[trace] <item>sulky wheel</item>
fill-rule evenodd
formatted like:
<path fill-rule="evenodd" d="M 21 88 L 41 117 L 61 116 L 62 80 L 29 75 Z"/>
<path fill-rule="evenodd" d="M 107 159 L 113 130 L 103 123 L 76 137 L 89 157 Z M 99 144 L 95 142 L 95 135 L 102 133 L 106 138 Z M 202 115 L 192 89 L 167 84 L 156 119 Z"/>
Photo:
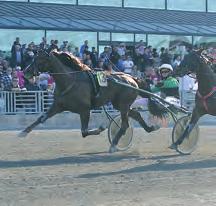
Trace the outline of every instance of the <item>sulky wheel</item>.
<path fill-rule="evenodd" d="M 181 154 L 190 154 L 196 149 L 199 138 L 199 128 L 197 124 L 190 133 L 188 137 L 185 138 L 181 144 L 177 146 L 176 151 L 180 153 Z M 172 142 L 175 143 L 178 139 L 182 135 L 188 124 L 190 120 L 191 116 L 189 114 L 188 116 L 184 116 L 177 120 L 176 124 L 174 126 L 172 133 Z"/>
<path fill-rule="evenodd" d="M 132 128 L 131 123 L 129 119 L 129 127 L 126 131 L 125 135 L 123 135 L 119 141 L 117 146 L 115 147 L 119 150 L 122 151 L 126 150 L 132 145 L 133 131 L 133 126 Z M 121 125 L 121 116 L 119 115 L 115 117 L 110 121 L 110 123 L 108 129 L 108 138 L 111 145 L 112 143 L 112 142 L 115 137 L 115 136 L 119 130 Z"/>

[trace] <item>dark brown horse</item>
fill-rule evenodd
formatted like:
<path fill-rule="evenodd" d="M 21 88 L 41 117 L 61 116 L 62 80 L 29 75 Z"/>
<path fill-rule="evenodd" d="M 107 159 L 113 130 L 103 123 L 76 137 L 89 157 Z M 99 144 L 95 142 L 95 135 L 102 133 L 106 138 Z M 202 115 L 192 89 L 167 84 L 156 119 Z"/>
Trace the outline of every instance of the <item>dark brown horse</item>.
<path fill-rule="evenodd" d="M 108 86 L 106 87 L 100 87 L 97 95 L 96 96 L 97 83 L 94 79 L 94 71 L 87 66 L 81 63 L 79 59 L 66 53 L 61 53 L 53 51 L 49 54 L 44 51 L 39 51 L 32 64 L 25 70 L 25 74 L 41 72 L 49 72 L 55 80 L 56 86 L 54 93 L 54 101 L 49 110 L 24 130 L 22 131 L 21 136 L 25 136 L 37 125 L 44 122 L 49 118 L 60 112 L 66 111 L 70 111 L 74 113 L 78 113 L 80 115 L 82 136 L 85 137 L 89 135 L 98 135 L 105 129 L 101 126 L 98 128 L 89 130 L 88 125 L 90 114 L 90 110 L 106 104 L 110 100 L 114 108 L 120 111 L 122 122 L 121 127 L 114 140 L 109 151 L 115 151 L 120 138 L 126 131 L 129 126 L 128 121 L 128 116 L 129 116 L 138 121 L 143 128 L 148 132 L 150 132 L 159 128 L 156 126 L 148 126 L 142 118 L 139 112 L 129 108 L 138 95 L 138 91 L 131 88 L 124 87 L 116 83 L 116 80 L 130 85 L 136 88 L 140 85 L 141 87 L 145 88 L 146 86 L 145 82 L 137 80 L 131 76 L 121 73 L 107 74 Z"/>
<path fill-rule="evenodd" d="M 216 75 L 213 70 L 212 67 L 213 66 L 210 59 L 205 55 L 204 55 L 202 50 L 198 50 L 200 51 L 193 51 L 189 53 L 189 54 L 185 56 L 179 67 L 176 71 L 176 75 L 179 76 L 183 76 L 187 74 L 194 73 L 195 73 L 197 78 L 198 84 L 198 88 L 195 99 L 195 106 L 193 110 L 191 119 L 189 123 L 181 137 L 177 140 L 177 142 L 172 145 L 171 148 L 175 148 L 182 143 L 184 139 L 188 136 L 193 129 L 196 124 L 201 116 L 208 114 L 216 116 Z"/>

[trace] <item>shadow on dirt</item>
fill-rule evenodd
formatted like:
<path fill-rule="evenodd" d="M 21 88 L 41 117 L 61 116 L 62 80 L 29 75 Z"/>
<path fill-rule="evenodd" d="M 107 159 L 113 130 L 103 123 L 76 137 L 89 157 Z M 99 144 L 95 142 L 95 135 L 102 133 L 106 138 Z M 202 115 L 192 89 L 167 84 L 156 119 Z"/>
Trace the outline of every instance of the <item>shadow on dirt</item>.
<path fill-rule="evenodd" d="M 109 176 L 123 174 L 128 174 L 145 172 L 158 171 L 168 171 L 187 170 L 198 169 L 211 168 L 215 168 L 216 170 L 216 160 L 214 159 L 210 159 L 199 161 L 190 162 L 182 163 L 166 163 L 166 160 L 161 159 L 161 160 L 154 164 L 142 166 L 140 166 L 128 169 L 121 170 L 112 172 L 98 173 L 89 173 L 78 176 L 78 178 L 94 178 L 102 176 Z"/>
<path fill-rule="evenodd" d="M 106 153 L 106 155 L 93 154 L 91 155 L 79 156 L 61 157 L 53 159 L 44 159 L 26 160 L 10 161 L 6 161 L 0 160 L 0 169 L 11 168 L 25 167 L 44 166 L 49 166 L 75 164 L 80 164 L 99 163 L 103 163 L 116 162 L 120 161 L 138 159 L 140 160 L 141 158 L 144 159 L 144 156 L 143 158 L 137 155 L 111 155 Z"/>

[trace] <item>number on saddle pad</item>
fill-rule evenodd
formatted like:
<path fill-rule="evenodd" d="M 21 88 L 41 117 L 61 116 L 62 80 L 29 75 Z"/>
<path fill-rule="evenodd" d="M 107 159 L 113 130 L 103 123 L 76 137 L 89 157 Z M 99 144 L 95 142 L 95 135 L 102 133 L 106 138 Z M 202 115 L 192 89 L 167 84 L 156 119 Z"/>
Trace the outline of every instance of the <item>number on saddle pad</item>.
<path fill-rule="evenodd" d="M 108 86 L 107 79 L 105 72 L 101 71 L 98 71 L 97 74 L 97 78 L 99 85 L 103 87 L 107 87 Z"/>

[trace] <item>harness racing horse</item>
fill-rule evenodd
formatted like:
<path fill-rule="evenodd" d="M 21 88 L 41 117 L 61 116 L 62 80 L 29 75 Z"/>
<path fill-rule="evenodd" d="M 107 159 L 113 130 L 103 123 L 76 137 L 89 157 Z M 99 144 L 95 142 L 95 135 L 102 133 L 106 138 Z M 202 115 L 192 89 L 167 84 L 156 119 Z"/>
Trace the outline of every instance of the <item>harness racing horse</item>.
<path fill-rule="evenodd" d="M 212 68 L 212 64 L 210 60 L 207 56 L 203 54 L 203 50 L 199 50 L 197 51 L 192 51 L 184 57 L 183 61 L 181 63 L 175 73 L 176 76 L 183 76 L 187 74 L 194 73 L 196 74 L 198 85 L 198 89 L 196 93 L 195 102 L 195 106 L 193 110 L 191 119 L 184 132 L 183 133 L 175 143 L 170 146 L 171 149 L 176 149 L 176 147 L 182 143 L 184 139 L 188 136 L 195 126 L 201 116 L 208 114 L 215 116 L 216 116 L 216 75 L 213 70 Z"/>
<path fill-rule="evenodd" d="M 81 132 L 83 137 L 90 135 L 98 135 L 105 129 L 101 126 L 96 129 L 88 129 L 88 125 L 90 116 L 90 110 L 102 106 L 110 100 L 114 108 L 120 111 L 121 117 L 121 127 L 116 135 L 110 148 L 110 152 L 117 151 L 116 147 L 121 137 L 126 131 L 129 126 L 128 119 L 129 116 L 138 121 L 143 128 L 148 132 L 158 129 L 158 126 L 148 126 L 141 116 L 139 112 L 131 109 L 130 107 L 136 98 L 139 92 L 133 89 L 124 87 L 116 83 L 115 80 L 128 84 L 138 89 L 138 84 L 145 89 L 146 85 L 144 81 L 141 81 L 127 74 L 121 73 L 106 74 L 108 82 L 108 87 L 99 87 L 99 92 L 96 96 L 95 89 L 94 71 L 87 66 L 81 63 L 82 62 L 71 54 L 53 51 L 48 54 L 46 51 L 38 51 L 31 65 L 25 70 L 24 74 L 35 74 L 39 72 L 48 72 L 53 76 L 56 86 L 54 93 L 54 101 L 48 111 L 42 115 L 34 122 L 20 133 L 20 136 L 25 136 L 36 126 L 41 123 L 43 123 L 49 118 L 60 112 L 69 111 L 80 115 L 81 125 Z"/>

